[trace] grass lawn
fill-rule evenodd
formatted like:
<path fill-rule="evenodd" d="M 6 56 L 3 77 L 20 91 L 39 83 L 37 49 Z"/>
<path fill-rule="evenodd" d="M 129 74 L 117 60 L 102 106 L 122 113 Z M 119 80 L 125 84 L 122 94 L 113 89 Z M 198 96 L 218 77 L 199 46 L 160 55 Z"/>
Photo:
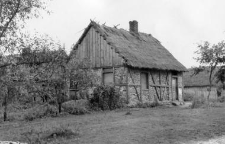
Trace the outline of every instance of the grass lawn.
<path fill-rule="evenodd" d="M 21 121 L 19 122 L 12 122 L 0 123 L 0 140 L 10 141 L 8 140 L 16 141 L 21 140 L 21 134 L 32 129 L 42 131 L 61 125 L 67 127 L 80 134 L 74 137 L 60 140 L 60 143 L 71 144 L 79 143 L 80 144 L 117 144 L 138 144 L 136 143 L 145 144 L 180 144 L 184 143 L 191 144 L 216 140 L 222 141 L 221 137 L 225 134 L 225 105 L 218 107 L 212 107 L 209 109 L 194 109 L 178 107 L 161 107 L 141 109 L 130 109 L 131 114 L 127 115 L 126 114 L 128 110 L 121 110 L 101 112 L 78 116 L 70 116 L 54 118 L 46 118 L 37 120 L 30 122 Z"/>

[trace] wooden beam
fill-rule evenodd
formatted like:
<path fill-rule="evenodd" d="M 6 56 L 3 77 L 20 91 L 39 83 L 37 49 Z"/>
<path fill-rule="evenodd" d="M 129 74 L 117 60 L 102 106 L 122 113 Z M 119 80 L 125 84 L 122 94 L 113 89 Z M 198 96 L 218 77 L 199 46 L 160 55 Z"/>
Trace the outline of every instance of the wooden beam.
<path fill-rule="evenodd" d="M 159 70 L 159 85 L 161 85 L 161 74 Z M 162 91 L 161 87 L 159 87 L 160 93 L 160 100 L 162 100 L 162 94 L 161 89 Z"/>
<path fill-rule="evenodd" d="M 113 67 L 113 81 L 115 87 L 115 67 Z"/>
<path fill-rule="evenodd" d="M 115 84 L 115 86 L 127 86 L 127 84 Z"/>
<path fill-rule="evenodd" d="M 107 44 L 106 44 L 108 48 L 109 46 L 109 59 L 108 57 L 109 61 L 109 65 L 112 66 L 112 51 L 111 47 Z"/>
<path fill-rule="evenodd" d="M 112 47 L 111 46 L 112 52 L 112 66 L 115 66 L 114 59 L 115 55 L 114 57 L 115 53 L 115 49 Z"/>
<path fill-rule="evenodd" d="M 154 86 L 155 85 L 155 81 L 151 72 L 150 70 L 149 74 L 150 73 Z M 157 99 L 159 99 L 159 95 L 156 87 L 154 87 L 155 91 L 156 91 Z"/>
<path fill-rule="evenodd" d="M 97 66 L 99 67 L 95 67 L 94 69 L 103 68 L 112 68 L 112 66 Z M 116 65 L 118 66 L 113 66 L 116 68 L 125 67 L 122 65 Z"/>
<path fill-rule="evenodd" d="M 92 56 L 93 54 L 93 59 L 92 64 L 93 62 L 93 67 L 97 66 L 95 65 L 96 61 L 95 55 L 96 43 L 96 32 L 93 28 L 93 52 Z"/>
<path fill-rule="evenodd" d="M 126 90 L 127 98 L 127 104 L 129 104 L 129 88 L 128 84 L 129 86 L 128 75 L 128 68 L 126 66 L 126 83 L 127 83 L 126 87 L 127 91 Z"/>
<path fill-rule="evenodd" d="M 100 47 L 101 46 L 100 52 L 101 50 L 100 54 L 101 54 L 100 60 L 101 58 L 101 66 L 106 66 L 105 63 L 105 56 L 104 51 L 105 53 L 104 40 L 102 36 L 100 39 L 101 43 Z"/>
<path fill-rule="evenodd" d="M 149 86 L 154 87 L 169 87 L 169 85 L 161 85 L 153 84 L 149 84 Z"/>
<path fill-rule="evenodd" d="M 129 86 L 134 87 L 132 86 L 136 86 L 140 87 L 142 85 L 138 84 L 129 84 Z"/>
<path fill-rule="evenodd" d="M 103 69 L 103 73 L 112 73 L 113 72 L 113 68 L 106 68 L 108 69 Z"/>
<path fill-rule="evenodd" d="M 95 37 L 96 41 L 95 55 L 95 67 L 100 67 L 100 65 L 98 63 L 100 62 L 98 61 L 99 55 L 98 51 L 99 49 L 99 33 L 96 33 L 96 39 Z"/>
<path fill-rule="evenodd" d="M 91 28 L 90 31 L 90 41 L 89 39 L 90 45 L 90 59 L 91 67 L 93 67 L 93 28 Z"/>
<path fill-rule="evenodd" d="M 86 36 L 87 38 L 86 37 L 86 42 L 87 52 L 86 50 L 87 54 L 87 58 L 90 59 L 90 30 L 89 30 Z"/>

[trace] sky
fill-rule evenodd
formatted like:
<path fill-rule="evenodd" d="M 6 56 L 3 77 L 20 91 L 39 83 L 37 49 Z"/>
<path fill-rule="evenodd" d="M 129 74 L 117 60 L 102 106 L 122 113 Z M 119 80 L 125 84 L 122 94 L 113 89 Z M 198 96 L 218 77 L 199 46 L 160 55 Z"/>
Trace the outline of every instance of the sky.
<path fill-rule="evenodd" d="M 215 44 L 225 39 L 225 0 L 53 0 L 48 5 L 48 9 L 51 11 L 50 15 L 43 13 L 41 18 L 30 20 L 27 25 L 28 31 L 35 31 L 41 33 L 45 33 L 64 44 L 67 51 L 69 53 L 73 44 L 76 43 L 79 38 L 82 34 L 85 27 L 87 27 L 91 19 L 101 24 L 105 23 L 108 26 L 112 27 L 119 24 L 118 28 L 129 30 L 129 21 L 137 20 L 138 22 L 139 31 L 150 34 L 159 40 L 163 46 L 171 52 L 175 58 L 188 68 L 199 65 L 194 58 L 198 55 L 193 53 L 197 50 L 197 46 L 205 41 L 209 41 L 210 43 Z"/>

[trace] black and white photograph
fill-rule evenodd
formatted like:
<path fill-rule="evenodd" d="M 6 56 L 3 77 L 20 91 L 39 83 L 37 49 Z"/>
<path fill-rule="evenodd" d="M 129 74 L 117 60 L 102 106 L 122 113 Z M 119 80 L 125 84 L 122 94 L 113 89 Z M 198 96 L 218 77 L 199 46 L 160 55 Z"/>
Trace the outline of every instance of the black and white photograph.
<path fill-rule="evenodd" d="M 220 0 L 0 0 L 0 144 L 225 144 L 225 0 Z"/>

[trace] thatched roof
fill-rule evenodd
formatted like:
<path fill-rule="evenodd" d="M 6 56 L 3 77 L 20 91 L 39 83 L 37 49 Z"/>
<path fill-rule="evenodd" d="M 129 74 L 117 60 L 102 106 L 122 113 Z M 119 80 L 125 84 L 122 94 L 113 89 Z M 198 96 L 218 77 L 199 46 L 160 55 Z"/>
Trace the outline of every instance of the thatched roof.
<path fill-rule="evenodd" d="M 191 67 L 189 70 L 188 68 L 188 72 L 185 72 L 183 76 L 184 87 L 203 87 L 211 85 L 209 83 L 209 69 L 207 68 L 203 71 L 199 73 L 196 75 L 194 75 L 194 71 Z M 216 80 L 215 73 L 217 72 L 214 72 L 212 76 L 213 80 L 212 84 L 213 86 L 217 86 L 221 84 L 222 83 L 217 83 Z"/>
<path fill-rule="evenodd" d="M 186 69 L 179 61 L 175 59 L 171 53 L 164 47 L 163 47 L 159 41 L 150 34 L 140 33 L 136 34 L 132 32 L 127 31 L 123 29 L 119 29 L 110 27 L 104 25 L 100 25 L 92 21 L 86 29 L 81 37 L 78 41 L 75 47 L 80 43 L 85 35 L 91 27 L 92 27 L 103 36 L 106 41 L 113 47 L 114 47 L 116 51 L 125 61 L 128 66 L 139 68 L 147 68 L 154 69 L 169 70 L 182 71 L 186 71 Z"/>

